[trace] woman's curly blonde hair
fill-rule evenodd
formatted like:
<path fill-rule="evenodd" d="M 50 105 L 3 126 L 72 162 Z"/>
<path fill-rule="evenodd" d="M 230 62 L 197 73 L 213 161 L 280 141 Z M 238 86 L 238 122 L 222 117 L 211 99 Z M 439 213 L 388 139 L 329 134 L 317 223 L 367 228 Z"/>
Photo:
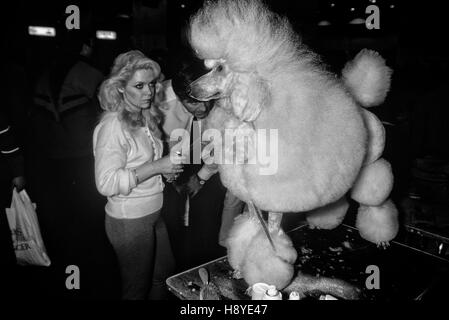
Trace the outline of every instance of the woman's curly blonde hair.
<path fill-rule="evenodd" d="M 109 77 L 100 85 L 98 96 L 101 108 L 107 112 L 119 112 L 119 118 L 126 125 L 124 126 L 132 131 L 137 128 L 145 125 L 145 117 L 149 126 L 152 131 L 157 131 L 158 126 L 162 118 L 160 113 L 154 104 L 147 110 L 143 111 L 143 116 L 139 113 L 135 113 L 131 112 L 126 109 L 123 95 L 118 88 L 124 88 L 133 75 L 138 70 L 151 70 L 156 76 L 156 92 L 161 88 L 162 74 L 161 69 L 158 63 L 148 58 L 141 51 L 133 50 L 119 55 L 114 61 Z"/>

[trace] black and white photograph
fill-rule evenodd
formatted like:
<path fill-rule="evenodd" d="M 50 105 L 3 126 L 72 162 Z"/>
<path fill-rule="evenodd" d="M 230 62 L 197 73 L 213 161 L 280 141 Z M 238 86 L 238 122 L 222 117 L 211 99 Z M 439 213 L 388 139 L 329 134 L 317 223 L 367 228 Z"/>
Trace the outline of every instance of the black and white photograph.
<path fill-rule="evenodd" d="M 224 318 L 252 316 L 271 317 L 285 307 L 296 311 L 294 299 L 323 304 L 319 300 L 422 303 L 448 301 L 449 272 L 449 58 L 444 41 L 447 21 L 441 1 L 410 2 L 395 0 L 210 0 L 36 1 L 16 0 L 2 6 L 1 35 L 0 177 L 0 289 L 5 301 L 146 301 L 162 301 L 173 317 Z M 275 304 L 266 300 L 285 300 Z"/>

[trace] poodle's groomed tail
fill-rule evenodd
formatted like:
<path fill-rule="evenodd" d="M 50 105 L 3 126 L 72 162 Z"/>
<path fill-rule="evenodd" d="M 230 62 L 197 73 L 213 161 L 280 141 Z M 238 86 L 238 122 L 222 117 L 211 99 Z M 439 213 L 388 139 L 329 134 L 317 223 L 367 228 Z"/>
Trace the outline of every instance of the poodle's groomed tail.
<path fill-rule="evenodd" d="M 385 99 L 390 87 L 391 77 L 392 70 L 387 66 L 385 60 L 376 52 L 371 50 L 363 49 L 353 60 L 347 63 L 342 72 L 342 78 L 345 84 L 349 89 L 356 101 L 366 108 L 376 106 L 382 103 Z"/>

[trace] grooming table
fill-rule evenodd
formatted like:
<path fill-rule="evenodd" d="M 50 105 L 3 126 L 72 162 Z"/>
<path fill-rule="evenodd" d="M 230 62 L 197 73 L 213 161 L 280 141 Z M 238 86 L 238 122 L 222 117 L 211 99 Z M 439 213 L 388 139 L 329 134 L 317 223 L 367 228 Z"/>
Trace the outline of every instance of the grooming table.
<path fill-rule="evenodd" d="M 347 225 L 341 225 L 333 230 L 311 230 L 304 224 L 288 232 L 298 253 L 298 258 L 295 264 L 295 268 L 303 273 L 311 275 L 342 279 L 360 288 L 362 292 L 361 299 L 366 300 L 389 301 L 431 300 L 442 299 L 448 295 L 445 290 L 449 284 L 449 261 L 442 257 L 422 251 L 405 244 L 393 241 L 387 249 L 378 248 L 360 237 L 357 230 Z M 170 277 L 166 282 L 170 291 L 180 299 L 189 300 L 199 300 L 199 293 L 202 283 L 198 273 L 198 268 L 205 267 L 209 271 L 212 282 L 219 287 L 223 300 L 249 300 L 250 296 L 246 294 L 248 286 L 243 279 L 233 279 L 232 270 L 225 256 L 202 265 Z M 367 289 L 365 284 L 367 277 L 372 274 L 367 267 L 373 265 L 379 267 L 380 283 L 380 289 Z M 305 299 L 317 299 L 321 293 L 313 292 Z"/>

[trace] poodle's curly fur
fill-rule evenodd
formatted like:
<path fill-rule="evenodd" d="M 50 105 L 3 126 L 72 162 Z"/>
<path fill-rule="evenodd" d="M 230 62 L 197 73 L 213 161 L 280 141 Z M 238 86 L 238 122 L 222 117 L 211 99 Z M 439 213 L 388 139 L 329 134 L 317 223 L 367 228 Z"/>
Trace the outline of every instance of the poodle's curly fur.
<path fill-rule="evenodd" d="M 262 209 L 276 212 L 305 211 L 317 208 L 340 199 L 353 185 L 363 164 L 368 144 L 368 135 L 362 112 L 353 95 L 343 82 L 324 68 L 315 54 L 302 44 L 300 38 L 293 30 L 288 20 L 270 11 L 261 1 L 239 0 L 225 1 L 221 0 L 208 2 L 190 19 L 189 41 L 200 58 L 204 59 L 211 71 L 191 84 L 191 95 L 202 100 L 220 97 L 232 112 L 229 121 L 251 122 L 255 129 L 278 129 L 278 171 L 273 175 L 260 175 L 260 164 L 242 166 L 222 165 L 220 171 L 222 182 L 244 200 L 251 201 Z M 222 115 L 219 121 L 213 119 L 220 111 L 211 113 L 210 122 L 220 122 L 225 129 L 227 124 Z"/>
<path fill-rule="evenodd" d="M 220 164 L 219 169 L 223 184 L 241 199 L 269 212 L 269 217 L 284 212 L 309 211 L 308 223 L 312 227 L 331 229 L 341 223 L 349 205 L 344 196 L 352 189 L 351 196 L 362 204 L 357 220 L 361 236 L 383 246 L 397 234 L 397 214 L 393 203 L 388 198 L 393 182 L 390 164 L 381 158 L 385 142 L 385 130 L 375 115 L 359 106 L 370 107 L 382 103 L 389 89 L 391 72 L 381 57 L 373 51 L 363 50 L 344 68 L 341 80 L 326 70 L 317 56 L 301 43 L 300 37 L 294 32 L 288 20 L 272 12 L 260 0 L 210 0 L 191 18 L 188 36 L 193 49 L 211 71 L 190 84 L 189 95 L 202 101 L 220 99 L 206 120 L 209 128 L 233 131 L 236 137 L 250 131 L 250 150 L 263 150 L 264 139 L 260 139 L 253 133 L 260 129 L 277 129 L 277 171 L 273 174 L 260 174 L 266 163 L 252 163 Z M 287 236 L 282 237 L 286 244 L 273 251 L 257 223 L 250 216 L 236 220 L 227 242 L 229 261 L 235 270 L 240 271 L 249 284 L 259 281 L 271 282 L 283 289 L 291 279 L 296 252 Z M 231 146 L 224 145 L 225 152 L 238 152 L 238 143 Z"/>

